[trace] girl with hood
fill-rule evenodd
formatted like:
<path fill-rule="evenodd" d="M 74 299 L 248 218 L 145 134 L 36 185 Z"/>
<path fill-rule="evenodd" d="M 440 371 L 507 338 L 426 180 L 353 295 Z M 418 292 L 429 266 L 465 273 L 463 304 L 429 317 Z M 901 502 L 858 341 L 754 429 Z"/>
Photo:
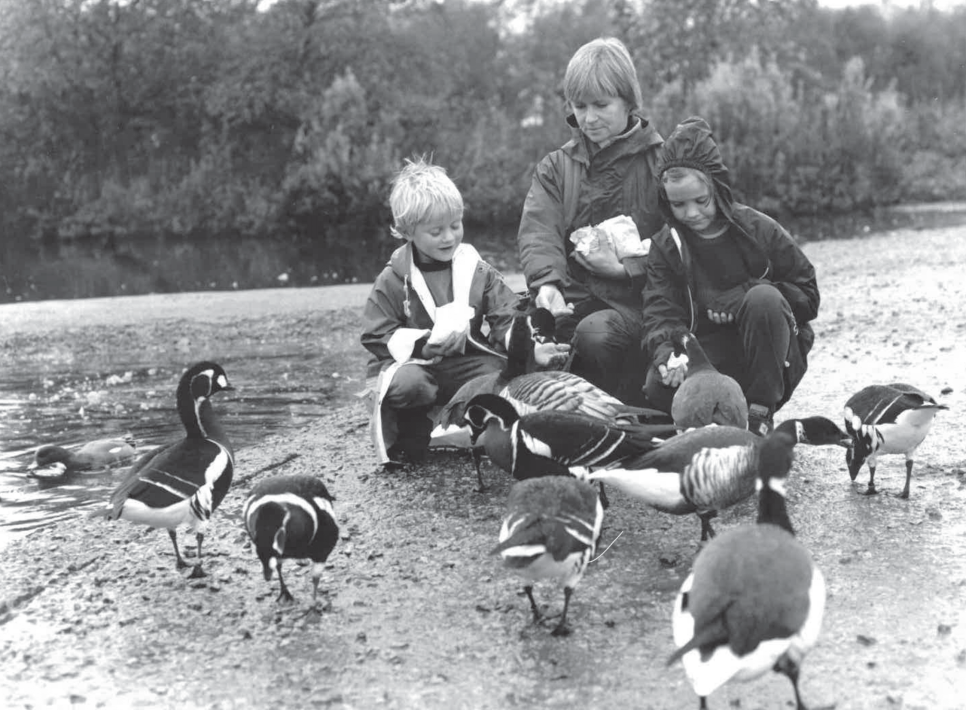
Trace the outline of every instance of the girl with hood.
<path fill-rule="evenodd" d="M 662 222 L 657 199 L 657 171 L 661 157 L 662 135 L 641 115 L 643 98 L 636 70 L 626 46 L 615 38 L 598 38 L 580 47 L 569 61 L 562 84 L 573 138 L 537 163 L 523 210 L 518 235 L 519 259 L 536 306 L 548 308 L 557 319 L 557 334 L 563 343 L 572 337 L 573 355 L 571 370 L 625 401 L 633 397 L 640 399 L 646 364 L 638 347 L 642 336 L 642 294 L 647 243 L 641 241 L 661 228 Z M 580 250 L 570 239 L 577 230 L 621 217 L 634 233 L 627 236 L 631 249 L 619 251 L 613 242 L 600 238 L 595 249 Z"/>
<path fill-rule="evenodd" d="M 790 397 L 807 369 L 806 357 L 815 337 L 809 322 L 817 316 L 820 300 L 814 267 L 786 230 L 772 218 L 734 200 L 728 173 L 708 123 L 700 117 L 691 117 L 679 124 L 667 140 L 660 175 L 659 201 L 666 224 L 653 240 L 648 259 L 644 303 L 644 348 L 651 360 L 644 391 L 651 405 L 669 412 L 673 393 L 686 375 L 687 365 L 668 360 L 674 352 L 673 334 L 689 329 L 698 339 L 714 367 L 739 381 L 749 406 L 749 429 L 763 436 L 773 429 L 773 415 Z"/>

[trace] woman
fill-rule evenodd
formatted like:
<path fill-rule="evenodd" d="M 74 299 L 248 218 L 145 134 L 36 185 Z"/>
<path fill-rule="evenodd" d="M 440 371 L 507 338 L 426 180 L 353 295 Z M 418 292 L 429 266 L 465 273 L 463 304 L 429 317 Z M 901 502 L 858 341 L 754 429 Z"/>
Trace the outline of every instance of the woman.
<path fill-rule="evenodd" d="M 571 140 L 545 157 L 536 167 L 523 211 L 518 236 L 519 257 L 536 306 L 548 308 L 557 318 L 560 337 L 573 336 L 574 357 L 571 370 L 630 404 L 640 400 L 646 365 L 641 351 L 642 329 L 642 295 L 647 255 L 619 258 L 614 245 L 601 238 L 599 248 L 584 252 L 576 249 L 568 237 L 578 228 L 595 226 L 608 219 L 626 214 L 637 227 L 637 239 L 649 237 L 663 226 L 657 199 L 657 169 L 662 157 L 662 136 L 641 116 L 642 94 L 634 64 L 625 46 L 615 38 L 599 38 L 580 47 L 567 65 L 563 87 L 573 134 Z"/>

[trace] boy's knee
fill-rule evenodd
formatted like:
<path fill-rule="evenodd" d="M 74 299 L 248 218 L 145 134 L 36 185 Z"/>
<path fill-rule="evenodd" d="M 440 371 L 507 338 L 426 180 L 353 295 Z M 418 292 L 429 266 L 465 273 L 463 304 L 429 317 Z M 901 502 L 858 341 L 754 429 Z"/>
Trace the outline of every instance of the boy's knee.
<path fill-rule="evenodd" d="M 394 409 L 407 409 L 419 407 L 430 407 L 435 404 L 438 392 L 438 386 L 432 375 L 423 368 L 416 365 L 407 365 L 399 368 L 395 374 L 383 400 L 383 404 Z"/>
<path fill-rule="evenodd" d="M 591 314 L 582 319 L 576 326 L 574 339 L 578 352 L 594 352 L 602 350 L 624 350 L 626 346 L 625 328 L 622 317 L 616 311 L 608 310 L 602 310 Z"/>

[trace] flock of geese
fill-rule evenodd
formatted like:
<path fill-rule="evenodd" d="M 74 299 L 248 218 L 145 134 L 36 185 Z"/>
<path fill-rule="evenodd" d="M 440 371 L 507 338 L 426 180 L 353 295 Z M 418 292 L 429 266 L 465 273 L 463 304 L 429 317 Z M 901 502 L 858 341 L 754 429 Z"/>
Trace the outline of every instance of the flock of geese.
<path fill-rule="evenodd" d="M 484 488 L 479 458 L 483 454 L 514 478 L 494 555 L 523 580 L 535 623 L 543 620 L 532 593 L 535 582 L 556 581 L 563 586 L 564 606 L 552 635 L 569 634 L 567 614 L 571 597 L 598 545 L 611 485 L 656 510 L 673 515 L 697 515 L 702 546 L 675 600 L 671 621 L 676 649 L 667 664 L 680 661 L 703 709 L 708 695 L 730 680 L 749 680 L 772 670 L 785 674 L 793 685 L 798 709 L 804 709 L 797 682 L 801 662 L 819 636 L 825 601 L 825 582 L 806 548 L 796 539 L 783 494 L 796 444 L 844 446 L 852 480 L 866 464 L 869 470 L 868 494 L 876 493 L 874 478 L 879 455 L 904 454 L 907 480 L 899 497 L 908 498 L 915 451 L 927 435 L 937 411 L 947 408 L 913 386 L 902 384 L 870 385 L 851 396 L 844 408 L 844 431 L 828 418 L 816 416 L 784 421 L 764 438 L 747 431 L 747 411 L 728 378 L 713 370 L 691 333 L 680 333 L 676 355 L 690 359 L 689 375 L 675 398 L 672 414 L 626 405 L 581 378 L 561 370 L 533 370 L 533 344 L 552 335 L 552 319 L 538 312 L 517 315 L 511 327 L 505 370 L 470 381 L 437 416 L 439 427 L 468 427 L 480 489 Z M 190 576 L 203 576 L 201 546 L 208 521 L 230 488 L 235 465 L 232 444 L 211 408 L 210 397 L 232 388 L 221 365 L 199 361 L 182 375 L 175 395 L 185 437 L 138 457 L 97 516 L 168 529 L 178 569 L 191 567 Z M 311 559 L 314 599 L 323 567 L 339 538 L 330 492 L 321 480 L 308 475 L 277 475 L 259 481 L 245 501 L 242 517 L 267 581 L 279 575 L 279 600 L 293 600 L 281 574 L 283 559 Z M 135 453 L 128 440 L 95 441 L 75 451 L 45 445 L 36 451 L 35 466 L 58 466 L 63 471 L 99 468 L 131 460 Z M 758 521 L 715 535 L 712 518 L 758 492 Z M 176 530 L 183 527 L 195 534 L 197 545 L 196 563 L 190 567 L 180 553 Z"/>

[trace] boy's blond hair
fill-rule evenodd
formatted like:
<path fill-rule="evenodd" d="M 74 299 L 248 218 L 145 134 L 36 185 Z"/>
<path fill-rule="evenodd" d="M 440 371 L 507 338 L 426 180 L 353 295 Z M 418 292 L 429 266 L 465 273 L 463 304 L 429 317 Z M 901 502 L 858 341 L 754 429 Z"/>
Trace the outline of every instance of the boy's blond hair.
<path fill-rule="evenodd" d="M 423 155 L 412 159 L 407 159 L 405 165 L 394 178 L 389 200 L 394 222 L 391 232 L 396 238 L 407 239 L 411 237 L 417 225 L 431 220 L 462 216 L 464 209 L 463 199 L 455 183 L 448 177 L 444 168 L 431 164 Z"/>
<path fill-rule="evenodd" d="M 604 96 L 617 96 L 623 100 L 631 112 L 642 111 L 643 98 L 638 76 L 631 56 L 625 45 L 618 39 L 611 37 L 601 37 L 585 44 L 578 49 L 568 63 L 563 83 L 564 97 L 571 106 L 576 102 Z"/>

